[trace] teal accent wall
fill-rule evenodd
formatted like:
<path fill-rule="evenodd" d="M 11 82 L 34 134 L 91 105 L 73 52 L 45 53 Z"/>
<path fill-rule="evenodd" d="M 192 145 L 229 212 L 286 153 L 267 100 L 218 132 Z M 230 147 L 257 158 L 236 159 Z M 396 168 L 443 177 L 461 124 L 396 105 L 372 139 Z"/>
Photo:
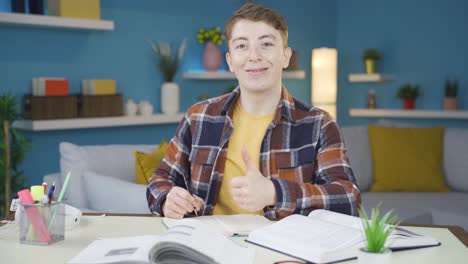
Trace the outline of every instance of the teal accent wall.
<path fill-rule="evenodd" d="M 204 81 L 186 80 L 182 78 L 182 71 L 201 69 L 202 46 L 196 42 L 196 33 L 200 27 L 224 26 L 225 21 L 231 13 L 243 4 L 241 0 L 168 1 L 142 0 L 138 1 L 118 0 L 101 0 L 101 19 L 113 20 L 115 24 L 115 31 L 93 31 L 15 26 L 0 24 L 0 94 L 9 89 L 19 98 L 31 91 L 31 78 L 42 76 L 63 76 L 70 80 L 70 93 L 80 92 L 80 80 L 84 78 L 111 78 L 117 80 L 118 91 L 124 95 L 125 100 L 132 99 L 136 101 L 149 100 L 155 107 L 156 112 L 160 112 L 160 88 L 162 80 L 154 63 L 152 55 L 146 40 L 149 39 L 179 42 L 186 36 L 188 40 L 188 48 L 182 69 L 175 78 L 181 88 L 180 111 L 185 111 L 189 106 L 198 101 L 198 97 L 203 94 L 214 96 L 222 94 L 234 81 Z M 172 125 L 160 125 L 32 132 L 25 133 L 32 143 L 32 148 L 22 166 L 29 184 L 40 184 L 45 174 L 59 171 L 59 142 L 67 141 L 82 145 L 109 144 L 156 144 L 164 138 L 169 139 L 173 136 L 177 125 Z M 293 95 L 306 103 L 310 103 L 310 57 L 312 48 L 325 46 L 332 47 L 336 46 L 337 10 L 337 1 L 311 1 L 307 0 L 285 1 L 258 1 L 276 9 L 286 17 L 289 27 L 289 45 L 299 52 L 299 68 L 306 71 L 306 80 L 284 80 L 284 84 L 288 87 Z M 0 12 L 9 9 L 9 0 L 0 0 Z M 221 49 L 226 50 L 225 44 Z"/>
<path fill-rule="evenodd" d="M 405 83 L 419 84 L 423 95 L 416 100 L 416 108 L 439 110 L 443 108 L 444 82 L 447 77 L 457 78 L 459 82 L 459 109 L 468 109 L 468 17 L 465 13 L 468 9 L 468 2 L 463 0 L 414 0 L 410 1 L 398 0 L 387 1 L 363 0 L 339 1 L 337 3 L 337 45 L 339 52 L 339 67 L 338 120 L 341 126 L 345 126 L 371 123 L 377 119 L 363 118 L 350 118 L 348 112 L 350 108 L 366 108 L 368 91 L 373 88 L 376 92 L 378 108 L 402 109 L 402 102 L 395 95 L 399 86 Z M 361 56 L 364 48 L 375 48 L 380 50 L 384 56 L 380 64 L 380 72 L 393 74 L 397 75 L 397 80 L 380 84 L 370 83 L 348 83 L 348 74 L 364 72 L 364 67 Z M 468 127 L 468 120 L 437 120 L 397 119 L 396 121 L 431 126 L 436 125 Z"/>
<path fill-rule="evenodd" d="M 365 108 L 368 89 L 376 90 L 378 107 L 401 109 L 401 101 L 394 96 L 399 85 L 409 82 L 420 84 L 424 95 L 415 102 L 418 109 L 442 109 L 443 85 L 446 77 L 456 77 L 460 83 L 459 104 L 461 109 L 468 109 L 468 31 L 467 2 L 463 0 L 396 0 L 390 1 L 376 0 L 301 0 L 289 1 L 265 0 L 256 2 L 265 4 L 276 9 L 286 17 L 289 27 L 289 45 L 299 52 L 299 68 L 306 71 L 306 80 L 284 80 L 285 84 L 298 99 L 310 104 L 310 63 L 311 49 L 321 47 L 337 47 L 339 55 L 338 72 L 338 121 L 341 126 L 372 124 L 377 119 L 363 118 L 350 118 L 348 112 L 350 108 Z M 182 69 L 175 78 L 181 88 L 181 112 L 197 101 L 201 94 L 213 96 L 222 94 L 234 81 L 204 81 L 186 80 L 182 78 L 182 71 L 202 69 L 201 61 L 202 47 L 196 41 L 196 33 L 200 27 L 223 26 L 228 16 L 244 2 L 240 0 L 168 1 L 142 0 L 138 1 L 118 0 L 102 0 L 102 19 L 114 20 L 115 31 L 89 31 L 15 26 L 0 24 L 0 92 L 11 90 L 19 97 L 31 91 L 31 78 L 41 76 L 64 76 L 70 80 L 72 93 L 79 93 L 79 83 L 82 78 L 112 78 L 117 80 L 119 90 L 126 99 L 149 100 L 155 107 L 156 112 L 160 111 L 160 88 L 162 81 L 145 40 L 149 39 L 179 42 L 186 36 L 188 40 L 188 48 Z M 25 132 L 32 142 L 32 148 L 22 166 L 30 184 L 39 184 L 44 174 L 59 171 L 59 159 L 58 144 L 64 140 L 84 145 L 113 144 L 159 143 L 163 138 L 171 139 L 177 124 L 32 132 Z M 380 65 L 380 72 L 396 74 L 397 80 L 381 84 L 348 83 L 348 73 L 364 72 L 361 56 L 363 50 L 368 47 L 377 48 L 383 52 L 383 60 Z M 409 122 L 420 125 L 441 125 L 459 127 L 468 127 L 467 120 L 431 120 L 399 119 L 395 121 Z M 9 0 L 0 0 L 0 11 L 9 10 Z"/>

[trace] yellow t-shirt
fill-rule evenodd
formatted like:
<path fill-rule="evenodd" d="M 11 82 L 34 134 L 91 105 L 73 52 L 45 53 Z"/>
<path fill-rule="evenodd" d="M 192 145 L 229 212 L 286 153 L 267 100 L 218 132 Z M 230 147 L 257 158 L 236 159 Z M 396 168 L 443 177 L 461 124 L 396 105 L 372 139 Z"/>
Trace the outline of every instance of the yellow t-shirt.
<path fill-rule="evenodd" d="M 275 113 L 260 116 L 250 114 L 243 109 L 239 100 L 235 107 L 233 117 L 233 123 L 234 129 L 229 141 L 224 173 L 220 191 L 217 202 L 213 210 L 213 214 L 258 214 L 263 215 L 263 211 L 250 211 L 242 209 L 238 205 L 233 199 L 231 191 L 230 182 L 232 178 L 245 175 L 246 167 L 242 158 L 242 149 L 245 147 L 250 156 L 258 168 L 260 151 L 261 145 L 267 129 L 274 117 Z"/>

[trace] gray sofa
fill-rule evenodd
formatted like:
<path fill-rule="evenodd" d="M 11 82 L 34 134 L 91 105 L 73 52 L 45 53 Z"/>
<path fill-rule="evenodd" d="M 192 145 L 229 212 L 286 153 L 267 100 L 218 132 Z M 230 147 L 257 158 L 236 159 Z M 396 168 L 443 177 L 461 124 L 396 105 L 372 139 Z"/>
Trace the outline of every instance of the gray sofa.
<path fill-rule="evenodd" d="M 445 181 L 452 191 L 447 193 L 401 192 L 368 192 L 372 182 L 372 165 L 368 140 L 367 127 L 359 126 L 342 128 L 345 141 L 348 146 L 349 159 L 355 173 L 362 195 L 363 204 L 366 210 L 376 206 L 382 201 L 382 209 L 387 210 L 393 207 L 405 223 L 434 224 L 447 224 L 463 226 L 468 231 L 468 129 L 447 128 L 445 132 L 444 153 Z M 149 213 L 145 199 L 146 186 L 135 183 L 135 159 L 133 154 L 135 150 L 150 152 L 156 149 L 157 145 L 111 145 L 79 146 L 71 143 L 63 142 L 60 146 L 61 161 L 61 172 L 45 176 L 45 180 L 50 183 L 56 180 L 58 192 L 67 172 L 71 171 L 72 175 L 69 187 L 65 196 L 65 202 L 84 211 L 126 213 Z"/>
<path fill-rule="evenodd" d="M 456 225 L 460 226 L 468 230 L 468 129 L 456 128 L 445 128 L 444 133 L 444 158 L 443 162 L 445 181 L 451 191 L 447 192 L 371 192 L 369 191 L 373 178 L 371 152 L 368 137 L 367 126 L 354 126 L 352 127 L 343 127 L 342 130 L 345 142 L 348 148 L 348 156 L 362 194 L 362 199 L 363 205 L 367 211 L 381 203 L 381 208 L 385 211 L 394 208 L 401 218 L 404 223 L 425 224 Z"/>

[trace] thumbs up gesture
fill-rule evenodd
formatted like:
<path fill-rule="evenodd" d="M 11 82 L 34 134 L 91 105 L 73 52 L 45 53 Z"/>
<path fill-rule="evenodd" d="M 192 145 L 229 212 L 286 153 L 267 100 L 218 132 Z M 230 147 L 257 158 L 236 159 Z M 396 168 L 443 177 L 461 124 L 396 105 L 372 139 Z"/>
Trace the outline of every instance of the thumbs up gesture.
<path fill-rule="evenodd" d="M 276 193 L 275 188 L 271 180 L 262 175 L 262 174 L 257 168 L 245 148 L 242 151 L 242 157 L 246 167 L 246 175 L 235 177 L 231 180 L 231 192 L 232 192 L 234 201 L 238 203 L 239 207 L 251 211 L 257 211 L 262 209 L 266 206 L 274 205 L 276 202 Z"/>

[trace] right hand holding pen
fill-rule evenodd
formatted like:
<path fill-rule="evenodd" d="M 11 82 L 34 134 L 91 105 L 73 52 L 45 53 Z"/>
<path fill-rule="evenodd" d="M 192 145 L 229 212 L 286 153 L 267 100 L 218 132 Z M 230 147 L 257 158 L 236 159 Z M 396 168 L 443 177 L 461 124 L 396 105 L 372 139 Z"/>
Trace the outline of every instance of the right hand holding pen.
<path fill-rule="evenodd" d="M 174 218 L 182 218 L 188 213 L 190 213 L 196 210 L 198 211 L 204 204 L 204 200 L 194 194 L 192 196 L 187 190 L 177 186 L 174 186 L 169 192 L 166 197 L 166 199 L 162 206 L 162 210 L 165 217 Z"/>

